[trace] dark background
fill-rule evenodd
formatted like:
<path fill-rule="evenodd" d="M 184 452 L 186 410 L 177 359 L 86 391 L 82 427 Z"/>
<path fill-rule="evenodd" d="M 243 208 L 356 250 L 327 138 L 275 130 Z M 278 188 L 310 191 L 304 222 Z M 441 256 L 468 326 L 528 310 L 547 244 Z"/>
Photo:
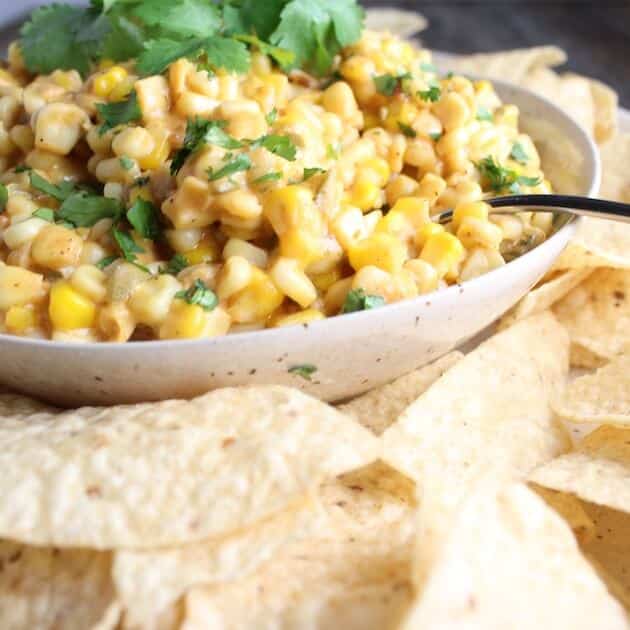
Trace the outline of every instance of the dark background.
<path fill-rule="evenodd" d="M 620 94 L 621 104 L 630 109 L 630 0 L 393 0 L 362 0 L 366 6 L 393 6 L 420 11 L 429 19 L 429 29 L 421 36 L 425 45 L 436 50 L 464 53 L 481 52 L 554 43 L 569 53 L 568 69 L 598 78 L 615 88 Z M 0 0 L 0 54 L 3 44 L 16 35 L 12 28 L 2 29 L 2 25 L 14 24 L 33 7 L 41 4 L 43 0 Z M 74 3 L 82 0 L 64 0 Z"/>
<path fill-rule="evenodd" d="M 528 0 L 443 1 L 401 0 L 391 2 L 363 0 L 366 6 L 396 6 L 421 12 L 429 20 L 429 27 L 420 37 L 427 47 L 437 50 L 462 53 L 483 52 L 536 45 L 553 44 L 563 48 L 569 55 L 567 69 L 600 79 L 619 92 L 621 105 L 630 109 L 630 1 L 591 1 L 569 0 L 546 1 Z"/>

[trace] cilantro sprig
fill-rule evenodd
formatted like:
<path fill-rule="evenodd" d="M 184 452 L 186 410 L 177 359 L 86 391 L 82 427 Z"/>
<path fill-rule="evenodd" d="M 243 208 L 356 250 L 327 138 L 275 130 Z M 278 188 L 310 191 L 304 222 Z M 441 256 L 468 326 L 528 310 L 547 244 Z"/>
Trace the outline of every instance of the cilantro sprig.
<path fill-rule="evenodd" d="M 175 294 L 175 298 L 184 300 L 187 303 L 191 305 L 197 305 L 207 311 L 212 311 L 218 305 L 219 301 L 215 293 L 202 282 L 201 280 L 197 279 L 194 284 L 190 286 L 187 290 L 180 291 Z"/>
<path fill-rule="evenodd" d="M 347 295 L 342 310 L 343 314 L 366 310 L 369 310 L 383 306 L 386 302 L 382 296 L 366 294 L 364 290 L 360 288 L 349 291 Z"/>
<path fill-rule="evenodd" d="M 99 135 L 103 135 L 108 131 L 119 125 L 137 121 L 141 118 L 142 113 L 137 100 L 137 94 L 134 89 L 125 100 L 112 103 L 102 103 L 96 105 L 97 110 L 104 122 L 99 129 Z"/>
<path fill-rule="evenodd" d="M 21 30 L 21 48 L 27 68 L 34 73 L 49 73 L 56 69 L 75 69 L 85 76 L 101 59 L 110 58 L 116 61 L 137 60 L 136 69 L 143 75 L 160 73 L 179 57 L 192 57 L 211 70 L 222 69 L 231 72 L 246 72 L 250 61 L 249 48 L 255 48 L 268 55 L 285 70 L 300 68 L 318 75 L 327 75 L 340 49 L 358 40 L 362 32 L 364 12 L 355 0 L 272 0 L 262 3 L 255 0 L 221 0 L 217 2 L 206 0 L 92 0 L 89 7 L 78 7 L 67 4 L 50 4 L 36 9 Z"/>
<path fill-rule="evenodd" d="M 528 186 L 535 186 L 541 183 L 540 178 L 524 176 L 520 175 L 515 171 L 502 166 L 491 156 L 487 156 L 475 165 L 483 178 L 486 180 L 492 190 L 496 192 L 501 192 L 506 190 L 513 193 L 519 193 L 521 185 Z"/>
<path fill-rule="evenodd" d="M 386 74 L 375 76 L 373 80 L 377 92 L 385 96 L 393 96 L 397 91 L 402 91 L 403 81 L 413 78 L 410 73 L 397 74 L 399 75 Z"/>

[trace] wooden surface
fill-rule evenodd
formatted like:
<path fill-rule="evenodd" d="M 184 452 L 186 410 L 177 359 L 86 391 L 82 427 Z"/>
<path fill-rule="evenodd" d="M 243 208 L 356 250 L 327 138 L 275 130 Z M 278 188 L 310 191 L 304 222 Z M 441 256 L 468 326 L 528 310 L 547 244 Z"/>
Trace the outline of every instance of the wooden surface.
<path fill-rule="evenodd" d="M 396 6 L 421 12 L 429 21 L 429 28 L 420 36 L 427 47 L 439 50 L 462 53 L 481 52 L 546 44 L 555 44 L 566 50 L 569 55 L 567 69 L 600 79 L 619 91 L 621 105 L 630 109 L 630 0 L 613 1 L 601 0 L 559 0 L 554 2 L 545 0 L 488 0 L 484 1 L 422 0 L 399 0 L 395 2 L 374 1 L 366 0 L 366 6 Z"/>

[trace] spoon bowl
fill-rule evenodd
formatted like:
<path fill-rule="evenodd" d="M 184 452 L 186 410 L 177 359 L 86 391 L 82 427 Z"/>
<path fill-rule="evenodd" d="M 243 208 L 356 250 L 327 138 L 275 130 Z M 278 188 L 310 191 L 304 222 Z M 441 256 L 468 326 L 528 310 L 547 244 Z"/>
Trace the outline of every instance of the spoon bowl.
<path fill-rule="evenodd" d="M 373 310 L 336 317 L 306 325 L 230 335 L 211 339 L 187 341 L 156 341 L 116 344 L 63 343 L 0 335 L 0 384 L 62 406 L 105 405 L 194 396 L 217 387 L 270 383 L 291 385 L 325 400 L 334 401 L 357 395 L 436 359 L 475 336 L 515 304 L 541 279 L 568 243 L 577 223 L 570 217 L 556 222 L 556 231 L 545 242 L 502 267 L 460 285 Z M 548 101 L 524 89 L 493 81 L 501 98 L 520 107 L 522 130 L 532 136 L 540 152 L 543 168 L 557 190 L 563 194 L 594 195 L 600 184 L 600 165 L 597 150 L 589 137 L 574 121 Z"/>

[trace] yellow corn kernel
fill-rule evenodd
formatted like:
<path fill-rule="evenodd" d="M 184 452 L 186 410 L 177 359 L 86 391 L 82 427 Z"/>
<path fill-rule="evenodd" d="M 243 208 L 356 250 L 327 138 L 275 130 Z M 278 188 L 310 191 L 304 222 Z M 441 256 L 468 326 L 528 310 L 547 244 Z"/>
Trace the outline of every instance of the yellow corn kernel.
<path fill-rule="evenodd" d="M 379 117 L 375 114 L 368 113 L 364 115 L 364 129 L 371 129 L 375 127 L 379 127 L 381 125 L 381 121 Z"/>
<path fill-rule="evenodd" d="M 393 236 L 383 233 L 375 233 L 369 237 L 360 241 L 352 246 L 349 251 L 349 260 L 352 267 L 357 271 L 362 268 L 368 266 L 375 266 L 392 273 L 400 271 L 407 257 L 407 250 L 406 246 Z"/>
<path fill-rule="evenodd" d="M 363 162 L 358 166 L 357 170 L 361 177 L 371 181 L 381 188 L 386 186 L 391 175 L 391 170 L 388 163 L 384 158 L 371 158 Z"/>
<path fill-rule="evenodd" d="M 195 248 L 184 252 L 184 256 L 190 265 L 195 265 L 217 261 L 220 257 L 220 251 L 218 246 L 214 240 L 210 237 L 206 235 L 198 244 Z"/>
<path fill-rule="evenodd" d="M 153 151 L 148 155 L 137 162 L 142 170 L 154 170 L 158 168 L 168 159 L 170 151 L 169 135 L 166 130 L 159 128 L 149 129 L 155 144 Z"/>
<path fill-rule="evenodd" d="M 129 195 L 129 202 L 132 206 L 138 198 L 146 201 L 153 202 L 154 198 L 150 188 L 147 184 L 143 186 L 135 186 L 130 190 Z"/>
<path fill-rule="evenodd" d="M 5 318 L 5 325 L 8 331 L 14 334 L 21 334 L 36 326 L 37 320 L 34 310 L 26 306 L 12 306 L 7 312 Z"/>
<path fill-rule="evenodd" d="M 301 228 L 313 234 L 322 234 L 323 220 L 313 202 L 312 191 L 306 187 L 293 185 L 286 187 L 270 191 L 264 196 L 264 216 L 268 219 L 276 233 L 281 236 L 291 228 Z"/>
<path fill-rule="evenodd" d="M 411 126 L 418 113 L 417 107 L 408 102 L 399 103 L 395 101 L 384 122 L 385 128 L 392 133 L 400 133 L 400 124 L 404 125 Z"/>
<path fill-rule="evenodd" d="M 252 323 L 265 321 L 283 302 L 284 296 L 276 287 L 267 274 L 256 268 L 252 268 L 252 281 L 245 289 L 233 297 L 228 310 L 233 320 L 237 323 Z"/>
<path fill-rule="evenodd" d="M 461 242 L 452 234 L 445 232 L 440 232 L 429 237 L 426 241 L 421 253 L 420 258 L 434 267 L 440 276 L 444 276 L 461 262 L 465 255 L 465 250 Z"/>
<path fill-rule="evenodd" d="M 325 319 L 325 316 L 322 312 L 315 309 L 306 309 L 306 310 L 296 313 L 277 318 L 274 322 L 274 327 L 282 327 L 298 325 L 304 325 L 314 321 Z"/>
<path fill-rule="evenodd" d="M 397 213 L 405 216 L 414 228 L 418 229 L 430 221 L 429 210 L 429 203 L 428 199 L 420 197 L 401 197 L 396 202 L 388 214 Z"/>
<path fill-rule="evenodd" d="M 414 259 L 406 262 L 404 268 L 404 269 L 412 274 L 419 294 L 423 294 L 428 293 L 437 289 L 439 281 L 439 277 L 437 271 L 432 265 L 425 261 L 420 259 Z"/>
<path fill-rule="evenodd" d="M 212 337 L 225 334 L 229 329 L 231 321 L 226 312 L 220 306 L 209 312 L 204 310 L 200 305 L 190 304 L 184 301 L 176 299 L 172 303 L 169 315 L 159 331 L 160 339 L 194 339 L 204 337 Z"/>
<path fill-rule="evenodd" d="M 312 282 L 320 293 L 324 293 L 334 284 L 342 278 L 342 273 L 339 267 L 335 267 L 326 273 L 314 274 L 310 276 Z"/>
<path fill-rule="evenodd" d="M 93 88 L 94 93 L 101 98 L 105 98 L 109 97 L 115 87 L 122 81 L 127 78 L 128 74 L 125 68 L 121 66 L 113 66 L 94 79 Z"/>
<path fill-rule="evenodd" d="M 428 222 L 420 227 L 416 233 L 415 239 L 415 243 L 418 248 L 421 249 L 423 248 L 429 238 L 434 235 L 441 233 L 445 231 L 443 226 L 437 223 L 432 222 Z"/>
<path fill-rule="evenodd" d="M 78 329 L 89 328 L 94 325 L 96 314 L 96 308 L 94 303 L 73 288 L 68 281 L 59 281 L 52 286 L 50 293 L 49 312 L 49 316 L 54 329 L 61 331 L 66 331 Z"/>
<path fill-rule="evenodd" d="M 280 252 L 281 256 L 297 260 L 303 268 L 321 258 L 324 252 L 322 246 L 320 238 L 315 236 L 306 230 L 298 228 L 291 228 L 281 235 L 280 239 Z"/>
<path fill-rule="evenodd" d="M 492 250 L 498 250 L 503 239 L 503 232 L 500 227 L 486 220 L 480 219 L 473 216 L 464 217 L 456 233 L 458 238 L 466 248 L 470 249 L 479 246 Z"/>
<path fill-rule="evenodd" d="M 348 200 L 350 204 L 359 208 L 365 212 L 382 206 L 382 195 L 380 187 L 368 178 L 359 177 L 352 186 Z"/>
<path fill-rule="evenodd" d="M 414 236 L 415 229 L 411 222 L 403 213 L 392 210 L 383 217 L 377 222 L 374 232 L 388 234 L 393 236 L 400 241 L 406 241 Z"/>
<path fill-rule="evenodd" d="M 279 290 L 296 302 L 303 308 L 310 306 L 317 299 L 317 291 L 310 279 L 301 269 L 298 261 L 293 259 L 280 257 L 274 264 L 269 272 L 270 277 Z"/>
<path fill-rule="evenodd" d="M 469 217 L 481 220 L 482 221 L 488 221 L 490 206 L 483 202 L 469 202 L 457 204 L 454 210 L 452 224 L 455 231 L 459 228 L 464 218 Z"/>
<path fill-rule="evenodd" d="M 112 101 L 120 101 L 126 98 L 130 93 L 134 87 L 137 77 L 128 76 L 114 86 L 112 90 L 109 95 L 109 99 Z"/>
<path fill-rule="evenodd" d="M 217 295 L 221 301 L 227 300 L 237 293 L 245 289 L 251 282 L 253 274 L 253 265 L 245 258 L 238 255 L 228 257 L 218 277 L 216 291 Z"/>

